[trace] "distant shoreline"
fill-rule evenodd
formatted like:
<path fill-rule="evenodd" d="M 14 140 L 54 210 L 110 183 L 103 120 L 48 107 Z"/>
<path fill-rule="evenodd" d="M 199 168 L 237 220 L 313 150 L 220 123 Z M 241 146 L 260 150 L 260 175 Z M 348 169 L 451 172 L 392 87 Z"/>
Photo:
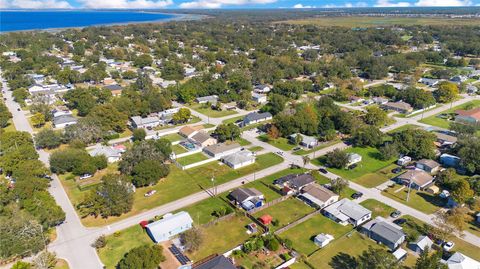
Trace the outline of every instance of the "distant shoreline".
<path fill-rule="evenodd" d="M 136 21 L 117 22 L 109 23 L 101 23 L 82 26 L 61 27 L 47 28 L 28 29 L 22 30 L 0 31 L 0 35 L 5 34 L 11 33 L 28 32 L 47 32 L 54 33 L 65 30 L 70 29 L 82 29 L 88 27 L 102 27 L 122 26 L 136 24 L 160 24 L 175 21 L 201 20 L 210 17 L 206 15 L 193 14 L 173 13 L 169 13 L 150 11 L 129 11 L 127 12 L 144 13 L 155 14 L 172 16 L 169 18 L 161 18 L 156 20 Z M 19 12 L 23 12 L 18 10 L 0 10 L 0 11 Z M 61 10 L 57 12 L 67 12 L 70 10 Z M 35 12 L 39 10 L 37 10 L 27 11 L 30 12 Z M 102 10 L 97 12 L 103 12 Z M 114 11 L 108 11 L 111 12 L 116 12 Z"/>

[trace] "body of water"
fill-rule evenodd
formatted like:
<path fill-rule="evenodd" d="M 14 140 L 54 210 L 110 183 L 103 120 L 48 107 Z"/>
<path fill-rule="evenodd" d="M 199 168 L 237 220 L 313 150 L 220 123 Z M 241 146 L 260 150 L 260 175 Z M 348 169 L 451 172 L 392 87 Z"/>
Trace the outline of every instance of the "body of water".
<path fill-rule="evenodd" d="M 81 27 L 99 25 L 108 25 L 134 23 L 157 21 L 167 21 L 179 16 L 171 14 L 164 14 L 149 12 L 123 11 L 0 11 L 0 32 L 46 29 L 62 28 Z"/>

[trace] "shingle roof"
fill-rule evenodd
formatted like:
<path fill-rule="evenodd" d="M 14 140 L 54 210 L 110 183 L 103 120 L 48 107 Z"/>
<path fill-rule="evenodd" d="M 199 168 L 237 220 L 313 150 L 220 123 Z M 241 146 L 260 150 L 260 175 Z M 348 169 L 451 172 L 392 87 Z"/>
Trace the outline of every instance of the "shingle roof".
<path fill-rule="evenodd" d="M 303 194 L 301 195 L 308 194 L 322 202 L 326 202 L 327 201 L 331 198 L 338 195 L 334 193 L 326 188 L 320 185 L 316 184 L 311 184 L 313 185 L 306 186 L 303 190 Z"/>
<path fill-rule="evenodd" d="M 229 195 L 231 197 L 236 201 L 238 202 L 242 202 L 246 200 L 246 199 L 250 197 L 255 197 L 260 196 L 263 194 L 261 192 L 256 189 L 252 188 L 238 188 L 231 192 Z"/>
<path fill-rule="evenodd" d="M 257 112 L 253 112 L 248 114 L 244 117 L 244 121 L 251 122 L 249 121 L 254 121 L 264 119 L 271 117 L 272 117 L 272 114 L 268 112 L 260 113 Z"/>
<path fill-rule="evenodd" d="M 210 139 L 214 139 L 211 136 L 204 132 L 199 132 L 197 133 L 190 138 L 200 144 Z"/>
<path fill-rule="evenodd" d="M 419 164 L 423 164 L 422 165 L 432 168 L 435 168 L 439 166 L 440 166 L 440 164 L 433 160 L 429 159 L 422 159 L 416 162 Z"/>
<path fill-rule="evenodd" d="M 242 163 L 254 160 L 255 158 L 251 152 L 247 150 L 242 150 L 244 151 L 237 152 L 223 157 L 223 160 L 227 163 L 233 164 L 233 165 Z"/>
<path fill-rule="evenodd" d="M 217 154 L 222 153 L 226 151 L 231 150 L 237 148 L 241 148 L 241 147 L 237 142 L 229 144 L 223 143 L 221 143 L 217 144 L 206 147 L 205 148 L 204 150 L 213 154 Z"/>
<path fill-rule="evenodd" d="M 356 220 L 356 221 L 361 219 L 366 215 L 371 214 L 371 211 L 356 203 L 346 198 L 343 199 L 331 205 L 327 206 L 324 210 L 332 215 L 337 217 L 344 220 L 344 216 Z"/>
<path fill-rule="evenodd" d="M 53 118 L 53 121 L 54 125 L 64 124 L 71 123 L 75 123 L 79 120 L 78 119 L 71 115 L 65 114 L 67 115 L 61 115 Z"/>
<path fill-rule="evenodd" d="M 192 268 L 195 269 L 236 269 L 236 267 L 232 264 L 230 260 L 222 255 L 219 255 L 211 259 L 204 261 L 200 261 L 198 265 L 194 264 Z"/>
<path fill-rule="evenodd" d="M 424 171 L 422 170 L 409 170 L 403 174 L 399 175 L 398 178 L 399 179 L 410 182 L 411 179 L 416 185 L 422 187 L 429 183 L 433 180 L 433 177 Z"/>

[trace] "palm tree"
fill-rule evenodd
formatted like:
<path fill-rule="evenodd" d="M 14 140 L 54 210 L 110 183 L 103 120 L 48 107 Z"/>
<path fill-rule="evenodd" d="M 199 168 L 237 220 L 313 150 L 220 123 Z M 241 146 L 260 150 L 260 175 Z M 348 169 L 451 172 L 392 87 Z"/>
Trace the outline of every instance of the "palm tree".
<path fill-rule="evenodd" d="M 306 165 L 311 161 L 310 157 L 306 155 L 307 156 L 303 156 L 302 158 L 304 166 L 304 169 Z"/>

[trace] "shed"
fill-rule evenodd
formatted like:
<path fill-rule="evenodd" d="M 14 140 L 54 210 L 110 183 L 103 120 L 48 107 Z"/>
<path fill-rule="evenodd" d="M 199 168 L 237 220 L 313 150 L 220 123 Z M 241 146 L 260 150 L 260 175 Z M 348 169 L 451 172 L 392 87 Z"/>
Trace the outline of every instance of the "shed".
<path fill-rule="evenodd" d="M 262 224 L 267 225 L 271 224 L 271 223 L 273 219 L 274 218 L 270 215 L 266 214 L 266 215 L 261 216 L 259 219 Z"/>
<path fill-rule="evenodd" d="M 329 244 L 334 238 L 332 235 L 328 234 L 325 234 L 324 233 L 317 235 L 314 239 L 314 243 L 320 247 L 322 248 Z"/>

